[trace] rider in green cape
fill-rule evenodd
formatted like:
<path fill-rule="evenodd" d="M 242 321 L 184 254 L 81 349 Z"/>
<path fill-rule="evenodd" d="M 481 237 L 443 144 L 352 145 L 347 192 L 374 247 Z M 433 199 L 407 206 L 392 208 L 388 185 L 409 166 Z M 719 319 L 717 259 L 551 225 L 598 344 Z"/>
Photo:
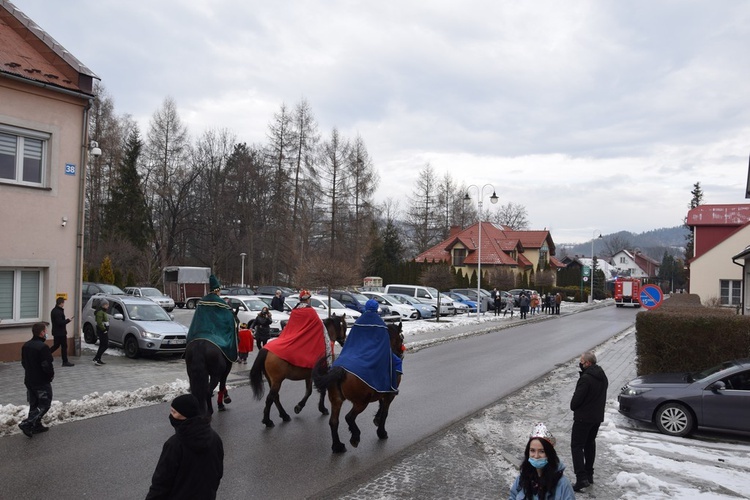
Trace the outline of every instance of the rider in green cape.
<path fill-rule="evenodd" d="M 238 357 L 238 342 L 235 318 L 231 308 L 219 295 L 220 283 L 215 276 L 211 274 L 209 281 L 211 292 L 198 301 L 188 334 L 187 339 L 187 344 L 196 339 L 204 339 L 213 343 L 222 350 L 224 354 L 230 362 L 235 362 Z"/>

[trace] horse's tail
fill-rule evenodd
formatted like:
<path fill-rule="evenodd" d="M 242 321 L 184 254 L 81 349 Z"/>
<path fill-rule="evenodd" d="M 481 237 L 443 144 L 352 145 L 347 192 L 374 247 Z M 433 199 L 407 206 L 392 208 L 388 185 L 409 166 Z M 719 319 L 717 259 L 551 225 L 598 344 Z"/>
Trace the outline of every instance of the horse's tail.
<path fill-rule="evenodd" d="M 209 388 L 209 374 L 207 369 L 206 354 L 205 348 L 201 348 L 201 343 L 197 341 L 193 341 L 188 345 L 189 353 L 186 353 L 186 367 L 188 374 L 190 387 L 190 391 L 197 399 L 202 413 L 206 413 L 207 409 L 207 401 L 210 397 Z"/>
<path fill-rule="evenodd" d="M 330 388 L 332 384 L 338 384 L 344 379 L 346 372 L 343 368 L 336 366 L 328 368 L 327 360 L 325 356 L 317 361 L 312 371 L 312 376 L 313 382 L 317 390 L 323 394 Z"/>
<path fill-rule="evenodd" d="M 261 348 L 251 368 L 249 378 L 254 397 L 256 400 L 260 400 L 264 396 L 265 385 L 263 381 L 263 375 L 265 372 L 265 363 L 268 352 L 266 348 Z"/>

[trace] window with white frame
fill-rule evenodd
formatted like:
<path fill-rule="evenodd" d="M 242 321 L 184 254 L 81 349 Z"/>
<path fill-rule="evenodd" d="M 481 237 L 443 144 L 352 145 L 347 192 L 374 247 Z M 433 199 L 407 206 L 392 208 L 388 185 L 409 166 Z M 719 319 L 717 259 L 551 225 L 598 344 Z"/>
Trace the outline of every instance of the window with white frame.
<path fill-rule="evenodd" d="M 453 265 L 458 267 L 463 266 L 464 261 L 466 257 L 466 253 L 467 253 L 465 248 L 453 248 Z"/>
<path fill-rule="evenodd" d="M 726 306 L 736 306 L 740 305 L 741 299 L 741 290 L 742 280 L 720 280 L 720 304 Z"/>
<path fill-rule="evenodd" d="M 41 309 L 42 271 L 38 269 L 28 269 L 0 268 L 0 318 L 3 324 L 23 322 L 41 321 Z"/>
<path fill-rule="evenodd" d="M 47 163 L 46 159 L 48 142 L 50 138 L 50 134 L 7 126 L 0 124 L 0 182 L 7 182 L 32 186 L 44 186 L 47 181 Z"/>
<path fill-rule="evenodd" d="M 627 262 L 627 258 L 625 256 L 621 256 L 620 259 L 620 263 L 622 264 L 626 264 Z"/>

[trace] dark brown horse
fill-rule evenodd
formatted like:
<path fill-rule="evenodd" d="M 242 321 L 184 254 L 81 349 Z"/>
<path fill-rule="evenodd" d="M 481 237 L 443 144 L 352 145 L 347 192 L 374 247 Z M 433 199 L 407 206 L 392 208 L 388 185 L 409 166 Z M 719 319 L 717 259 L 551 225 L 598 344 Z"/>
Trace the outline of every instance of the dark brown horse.
<path fill-rule="evenodd" d="M 356 448 L 360 441 L 361 432 L 356 423 L 357 416 L 372 402 L 379 401 L 379 408 L 373 421 L 377 429 L 377 434 L 380 439 L 388 439 L 388 434 L 385 425 L 391 403 L 397 394 L 393 392 L 377 392 L 358 377 L 351 374 L 339 366 L 335 366 L 329 370 L 325 360 L 321 359 L 314 368 L 312 376 L 317 389 L 324 395 L 327 390 L 331 406 L 331 412 L 329 422 L 333 441 L 332 449 L 335 454 L 347 451 L 345 445 L 341 442 L 338 434 L 339 416 L 344 400 L 352 401 L 352 408 L 345 418 L 351 433 L 350 444 Z M 403 343 L 402 323 L 387 325 L 392 353 L 402 359 L 405 348 Z M 399 374 L 397 383 L 401 383 Z"/>
<path fill-rule="evenodd" d="M 190 391 L 198 400 L 203 413 L 213 414 L 212 397 L 213 393 L 218 385 L 219 389 L 217 400 L 218 411 L 225 411 L 224 403 L 232 403 L 225 385 L 233 364 L 227 359 L 222 350 L 210 341 L 203 339 L 195 339 L 188 343 L 185 352 L 186 366 L 190 384 Z"/>
<path fill-rule="evenodd" d="M 304 407 L 312 392 L 311 368 L 305 368 L 293 365 L 282 359 L 273 353 L 264 348 L 259 351 L 250 371 L 250 383 L 255 399 L 260 400 L 264 393 L 265 385 L 262 380 L 264 374 L 270 386 L 269 394 L 266 398 L 262 422 L 268 427 L 273 427 L 274 423 L 270 417 L 270 407 L 274 402 L 283 421 L 287 422 L 292 419 L 280 403 L 279 392 L 281 384 L 285 379 L 294 380 L 304 380 L 306 384 L 306 391 L 304 396 L 294 408 L 294 412 L 298 415 Z M 323 320 L 330 339 L 337 342 L 343 347 L 346 337 L 346 323 L 345 316 L 333 316 Z M 321 394 L 319 405 L 319 411 L 324 415 L 329 415 L 324 403 L 325 394 Z"/>

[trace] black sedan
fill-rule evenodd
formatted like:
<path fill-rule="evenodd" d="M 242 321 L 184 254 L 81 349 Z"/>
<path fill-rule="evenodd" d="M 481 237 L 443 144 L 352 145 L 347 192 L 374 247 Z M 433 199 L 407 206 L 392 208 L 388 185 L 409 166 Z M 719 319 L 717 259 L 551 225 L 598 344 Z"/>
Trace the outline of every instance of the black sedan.
<path fill-rule="evenodd" d="M 697 427 L 728 432 L 750 433 L 750 358 L 725 362 L 703 371 L 694 373 L 665 373 L 641 376 L 625 385 L 618 397 L 620 414 L 641 421 L 653 422 L 662 433 L 675 436 L 686 436 Z"/>

